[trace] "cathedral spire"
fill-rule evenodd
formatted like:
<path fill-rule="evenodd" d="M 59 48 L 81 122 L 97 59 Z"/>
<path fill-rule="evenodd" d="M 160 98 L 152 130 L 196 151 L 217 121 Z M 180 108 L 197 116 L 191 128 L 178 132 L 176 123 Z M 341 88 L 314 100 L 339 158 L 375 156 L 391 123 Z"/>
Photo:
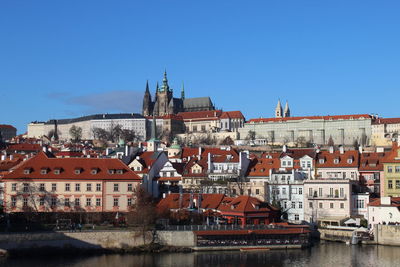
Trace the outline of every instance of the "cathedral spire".
<path fill-rule="evenodd" d="M 290 117 L 290 111 L 288 101 L 286 101 L 285 108 L 284 107 L 284 112 L 283 116 L 286 117 Z"/>
<path fill-rule="evenodd" d="M 161 87 L 161 91 L 168 91 L 169 89 L 168 81 L 167 77 L 167 73 L 165 69 L 164 74 L 163 83 Z"/>
<path fill-rule="evenodd" d="M 183 101 L 185 98 L 184 83 L 182 82 L 181 98 Z"/>
<path fill-rule="evenodd" d="M 145 92 L 148 93 L 150 93 L 148 79 L 146 82 L 146 88 Z"/>
<path fill-rule="evenodd" d="M 282 108 L 281 103 L 279 98 L 275 111 L 275 117 L 278 118 L 282 118 Z"/>

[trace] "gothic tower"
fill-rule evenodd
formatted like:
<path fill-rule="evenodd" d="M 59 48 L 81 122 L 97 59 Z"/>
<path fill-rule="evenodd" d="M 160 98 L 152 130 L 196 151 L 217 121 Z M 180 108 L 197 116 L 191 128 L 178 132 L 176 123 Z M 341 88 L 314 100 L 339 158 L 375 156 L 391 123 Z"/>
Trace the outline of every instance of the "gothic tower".
<path fill-rule="evenodd" d="M 288 102 L 287 100 L 285 105 L 283 117 L 290 117 L 290 111 L 288 103 Z"/>
<path fill-rule="evenodd" d="M 275 118 L 282 118 L 282 108 L 280 100 L 278 100 L 278 103 L 275 110 Z"/>
<path fill-rule="evenodd" d="M 146 83 L 146 88 L 143 100 L 143 104 L 142 115 L 144 116 L 148 116 L 152 115 L 153 112 L 152 107 L 153 105 L 149 88 L 148 81 Z"/>
<path fill-rule="evenodd" d="M 161 116 L 166 115 L 170 113 L 169 108 L 170 101 L 172 100 L 173 96 L 173 92 L 171 88 L 169 87 L 168 83 L 167 74 L 165 70 L 164 74 L 163 83 L 161 87 L 157 88 L 156 95 L 156 99 L 154 111 L 154 115 L 159 116 Z"/>

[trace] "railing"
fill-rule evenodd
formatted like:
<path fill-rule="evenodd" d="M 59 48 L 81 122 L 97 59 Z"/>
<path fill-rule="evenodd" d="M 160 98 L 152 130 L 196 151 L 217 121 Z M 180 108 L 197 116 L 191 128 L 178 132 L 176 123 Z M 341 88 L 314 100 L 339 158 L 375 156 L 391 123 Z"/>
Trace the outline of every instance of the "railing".
<path fill-rule="evenodd" d="M 341 195 L 343 196 L 337 195 L 330 195 L 326 194 L 319 196 L 321 195 L 312 195 L 306 194 L 306 197 L 309 199 L 338 199 L 345 200 L 347 199 L 347 195 Z"/>
<path fill-rule="evenodd" d="M 233 225 L 174 225 L 158 226 L 157 228 L 158 230 L 179 231 L 209 231 L 230 230 L 253 230 L 274 229 L 283 229 L 284 227 L 277 225 L 244 225 L 246 226 L 235 225 L 231 224 Z"/>

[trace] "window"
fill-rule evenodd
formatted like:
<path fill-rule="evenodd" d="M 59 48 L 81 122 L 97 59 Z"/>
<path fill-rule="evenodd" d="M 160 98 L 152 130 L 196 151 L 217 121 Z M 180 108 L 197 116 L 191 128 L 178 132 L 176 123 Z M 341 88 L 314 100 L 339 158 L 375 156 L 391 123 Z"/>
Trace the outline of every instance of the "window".
<path fill-rule="evenodd" d="M 80 205 L 80 198 L 76 198 L 75 201 L 75 206 L 79 207 Z"/>
<path fill-rule="evenodd" d="M 303 194 L 302 190 L 303 192 L 303 188 L 298 188 L 298 194 L 302 195 Z"/>
<path fill-rule="evenodd" d="M 307 168 L 311 168 L 311 162 L 308 161 L 307 164 Z"/>
<path fill-rule="evenodd" d="M 118 192 L 119 190 L 119 184 L 115 183 L 114 184 L 114 192 Z"/>
<path fill-rule="evenodd" d="M 364 200 L 359 200 L 361 199 L 357 200 L 356 204 L 356 208 L 361 209 L 359 208 L 364 208 Z"/>
<path fill-rule="evenodd" d="M 193 132 L 197 132 L 197 126 L 193 126 Z"/>
<path fill-rule="evenodd" d="M 260 194 L 260 190 L 258 189 L 256 189 L 256 195 L 259 195 Z"/>
<path fill-rule="evenodd" d="M 47 174 L 47 169 L 41 169 L 41 174 L 43 175 Z"/>
<path fill-rule="evenodd" d="M 46 205 L 45 204 L 45 198 L 43 197 L 41 197 L 39 201 L 39 205 L 42 206 Z"/>
<path fill-rule="evenodd" d="M 302 209 L 303 208 L 303 204 L 304 203 L 300 202 L 298 204 L 299 209 Z"/>
<path fill-rule="evenodd" d="M 114 198 L 113 201 L 113 205 L 114 207 L 118 207 L 119 205 L 119 198 Z"/>
<path fill-rule="evenodd" d="M 396 189 L 400 189 L 400 180 L 396 180 L 395 182 L 396 186 Z"/>
<path fill-rule="evenodd" d="M 91 198 L 87 198 L 86 201 L 86 206 L 91 206 Z"/>
<path fill-rule="evenodd" d="M 286 188 L 284 188 L 286 187 L 282 188 L 282 195 L 286 195 Z"/>
<path fill-rule="evenodd" d="M 91 190 L 92 192 L 92 184 L 88 183 L 86 185 L 86 190 L 90 192 Z"/>
<path fill-rule="evenodd" d="M 388 173 L 392 173 L 393 171 L 393 170 L 392 166 L 388 166 L 387 169 Z"/>
<path fill-rule="evenodd" d="M 24 169 L 24 174 L 27 174 L 25 175 L 30 174 L 31 170 L 29 169 Z"/>
<path fill-rule="evenodd" d="M 53 192 L 57 191 L 57 184 L 56 183 L 52 183 L 52 187 L 51 187 Z"/>
<path fill-rule="evenodd" d="M 232 192 L 235 196 L 236 194 L 236 189 L 232 189 Z"/>
<path fill-rule="evenodd" d="M 339 159 L 337 158 L 334 159 L 334 164 L 338 164 L 339 163 Z"/>
<path fill-rule="evenodd" d="M 45 184 L 44 183 L 40 183 L 39 188 L 39 189 L 41 192 L 45 191 Z"/>
<path fill-rule="evenodd" d="M 101 191 L 101 185 L 102 184 L 98 183 L 96 185 L 96 191 Z"/>
<path fill-rule="evenodd" d="M 11 205 L 12 207 L 16 207 L 16 201 L 17 201 L 16 197 L 12 196 L 14 197 L 11 197 Z"/>
<path fill-rule="evenodd" d="M 313 208 L 313 203 L 311 202 L 309 202 L 309 208 Z"/>
<path fill-rule="evenodd" d="M 128 192 L 132 192 L 133 190 L 133 185 L 132 184 L 128 184 L 128 190 L 127 188 Z"/>
<path fill-rule="evenodd" d="M 340 197 L 344 197 L 344 188 L 340 188 Z"/>
<path fill-rule="evenodd" d="M 350 157 L 347 161 L 348 164 L 351 164 L 353 161 L 352 157 L 351 159 Z"/>
<path fill-rule="evenodd" d="M 398 173 L 400 172 L 400 166 L 395 166 L 395 172 Z"/>
<path fill-rule="evenodd" d="M 77 175 L 81 173 L 81 169 L 75 169 L 75 174 L 77 174 Z"/>
<path fill-rule="evenodd" d="M 23 198 L 23 206 L 26 207 L 28 206 L 28 198 Z"/>
<path fill-rule="evenodd" d="M 393 189 L 393 181 L 392 180 L 388 180 L 388 189 Z"/>
<path fill-rule="evenodd" d="M 11 186 L 11 191 L 16 191 L 17 189 L 17 184 L 15 183 L 14 182 Z"/>
<path fill-rule="evenodd" d="M 75 185 L 75 191 L 79 192 L 80 190 L 80 184 L 78 183 L 76 184 Z"/>
<path fill-rule="evenodd" d="M 56 206 L 57 200 L 57 198 L 53 197 L 51 199 L 51 205 L 52 207 Z"/>
<path fill-rule="evenodd" d="M 334 203 L 330 203 L 330 208 L 333 209 L 334 207 Z"/>
<path fill-rule="evenodd" d="M 69 192 L 70 190 L 70 185 L 71 184 L 67 183 L 65 185 L 65 191 Z"/>
<path fill-rule="evenodd" d="M 251 189 L 248 189 L 248 195 L 251 195 Z"/>
<path fill-rule="evenodd" d="M 132 198 L 128 198 L 127 201 L 127 206 L 132 206 Z"/>
<path fill-rule="evenodd" d="M 294 202 L 291 203 L 291 208 L 294 209 L 296 208 L 296 203 Z"/>
<path fill-rule="evenodd" d="M 28 192 L 29 190 L 29 184 L 25 183 L 23 185 L 23 192 Z"/>
<path fill-rule="evenodd" d="M 97 169 L 92 169 L 91 172 L 92 175 L 98 174 L 96 173 L 98 172 Z"/>
<path fill-rule="evenodd" d="M 321 201 L 319 204 L 319 208 L 322 209 L 323 207 L 323 203 Z"/>
<path fill-rule="evenodd" d="M 96 206 L 99 206 L 97 207 L 101 206 L 101 198 L 96 198 Z"/>
<path fill-rule="evenodd" d="M 298 221 L 299 219 L 299 215 L 297 214 L 295 214 L 295 220 Z"/>
<path fill-rule="evenodd" d="M 64 203 L 65 206 L 68 207 L 70 206 L 70 199 L 69 198 L 65 198 Z"/>
<path fill-rule="evenodd" d="M 319 163 L 322 164 L 324 163 L 324 159 L 319 159 Z"/>
<path fill-rule="evenodd" d="M 312 197 L 313 195 L 313 189 L 311 188 L 309 188 L 309 196 Z"/>
<path fill-rule="evenodd" d="M 201 131 L 204 132 L 206 131 L 206 126 L 205 125 L 201 125 Z M 226 128 L 227 128 L 227 127 L 226 126 Z"/>
<path fill-rule="evenodd" d="M 321 197 L 322 195 L 322 188 L 319 188 L 318 192 L 318 196 Z"/>
<path fill-rule="evenodd" d="M 286 161 L 282 161 L 282 166 L 286 166 Z"/>
<path fill-rule="evenodd" d="M 54 172 L 54 174 L 59 175 L 60 173 L 60 169 L 55 169 Z"/>
<path fill-rule="evenodd" d="M 344 209 L 344 203 L 340 203 L 340 208 L 343 209 Z"/>

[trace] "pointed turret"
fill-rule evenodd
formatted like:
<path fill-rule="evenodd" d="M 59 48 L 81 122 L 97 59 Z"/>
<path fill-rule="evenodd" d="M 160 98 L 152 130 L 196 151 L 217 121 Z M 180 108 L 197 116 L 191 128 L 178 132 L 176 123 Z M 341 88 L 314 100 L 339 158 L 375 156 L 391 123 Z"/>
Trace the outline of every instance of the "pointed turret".
<path fill-rule="evenodd" d="M 275 117 L 278 118 L 282 118 L 282 108 L 281 103 L 279 98 L 275 111 Z"/>
<path fill-rule="evenodd" d="M 285 108 L 284 107 L 284 112 L 283 116 L 286 117 L 290 117 L 290 111 L 288 101 L 286 101 Z"/>
<path fill-rule="evenodd" d="M 182 82 L 181 98 L 183 101 L 185 98 L 184 83 Z"/>
<path fill-rule="evenodd" d="M 150 116 L 152 113 L 152 108 L 153 104 L 151 99 L 151 95 L 150 93 L 148 81 L 146 83 L 146 87 L 144 96 L 143 101 L 142 115 L 145 116 Z"/>
<path fill-rule="evenodd" d="M 168 82 L 166 69 L 164 73 L 163 83 L 161 87 L 160 91 L 169 91 L 169 87 Z"/>

